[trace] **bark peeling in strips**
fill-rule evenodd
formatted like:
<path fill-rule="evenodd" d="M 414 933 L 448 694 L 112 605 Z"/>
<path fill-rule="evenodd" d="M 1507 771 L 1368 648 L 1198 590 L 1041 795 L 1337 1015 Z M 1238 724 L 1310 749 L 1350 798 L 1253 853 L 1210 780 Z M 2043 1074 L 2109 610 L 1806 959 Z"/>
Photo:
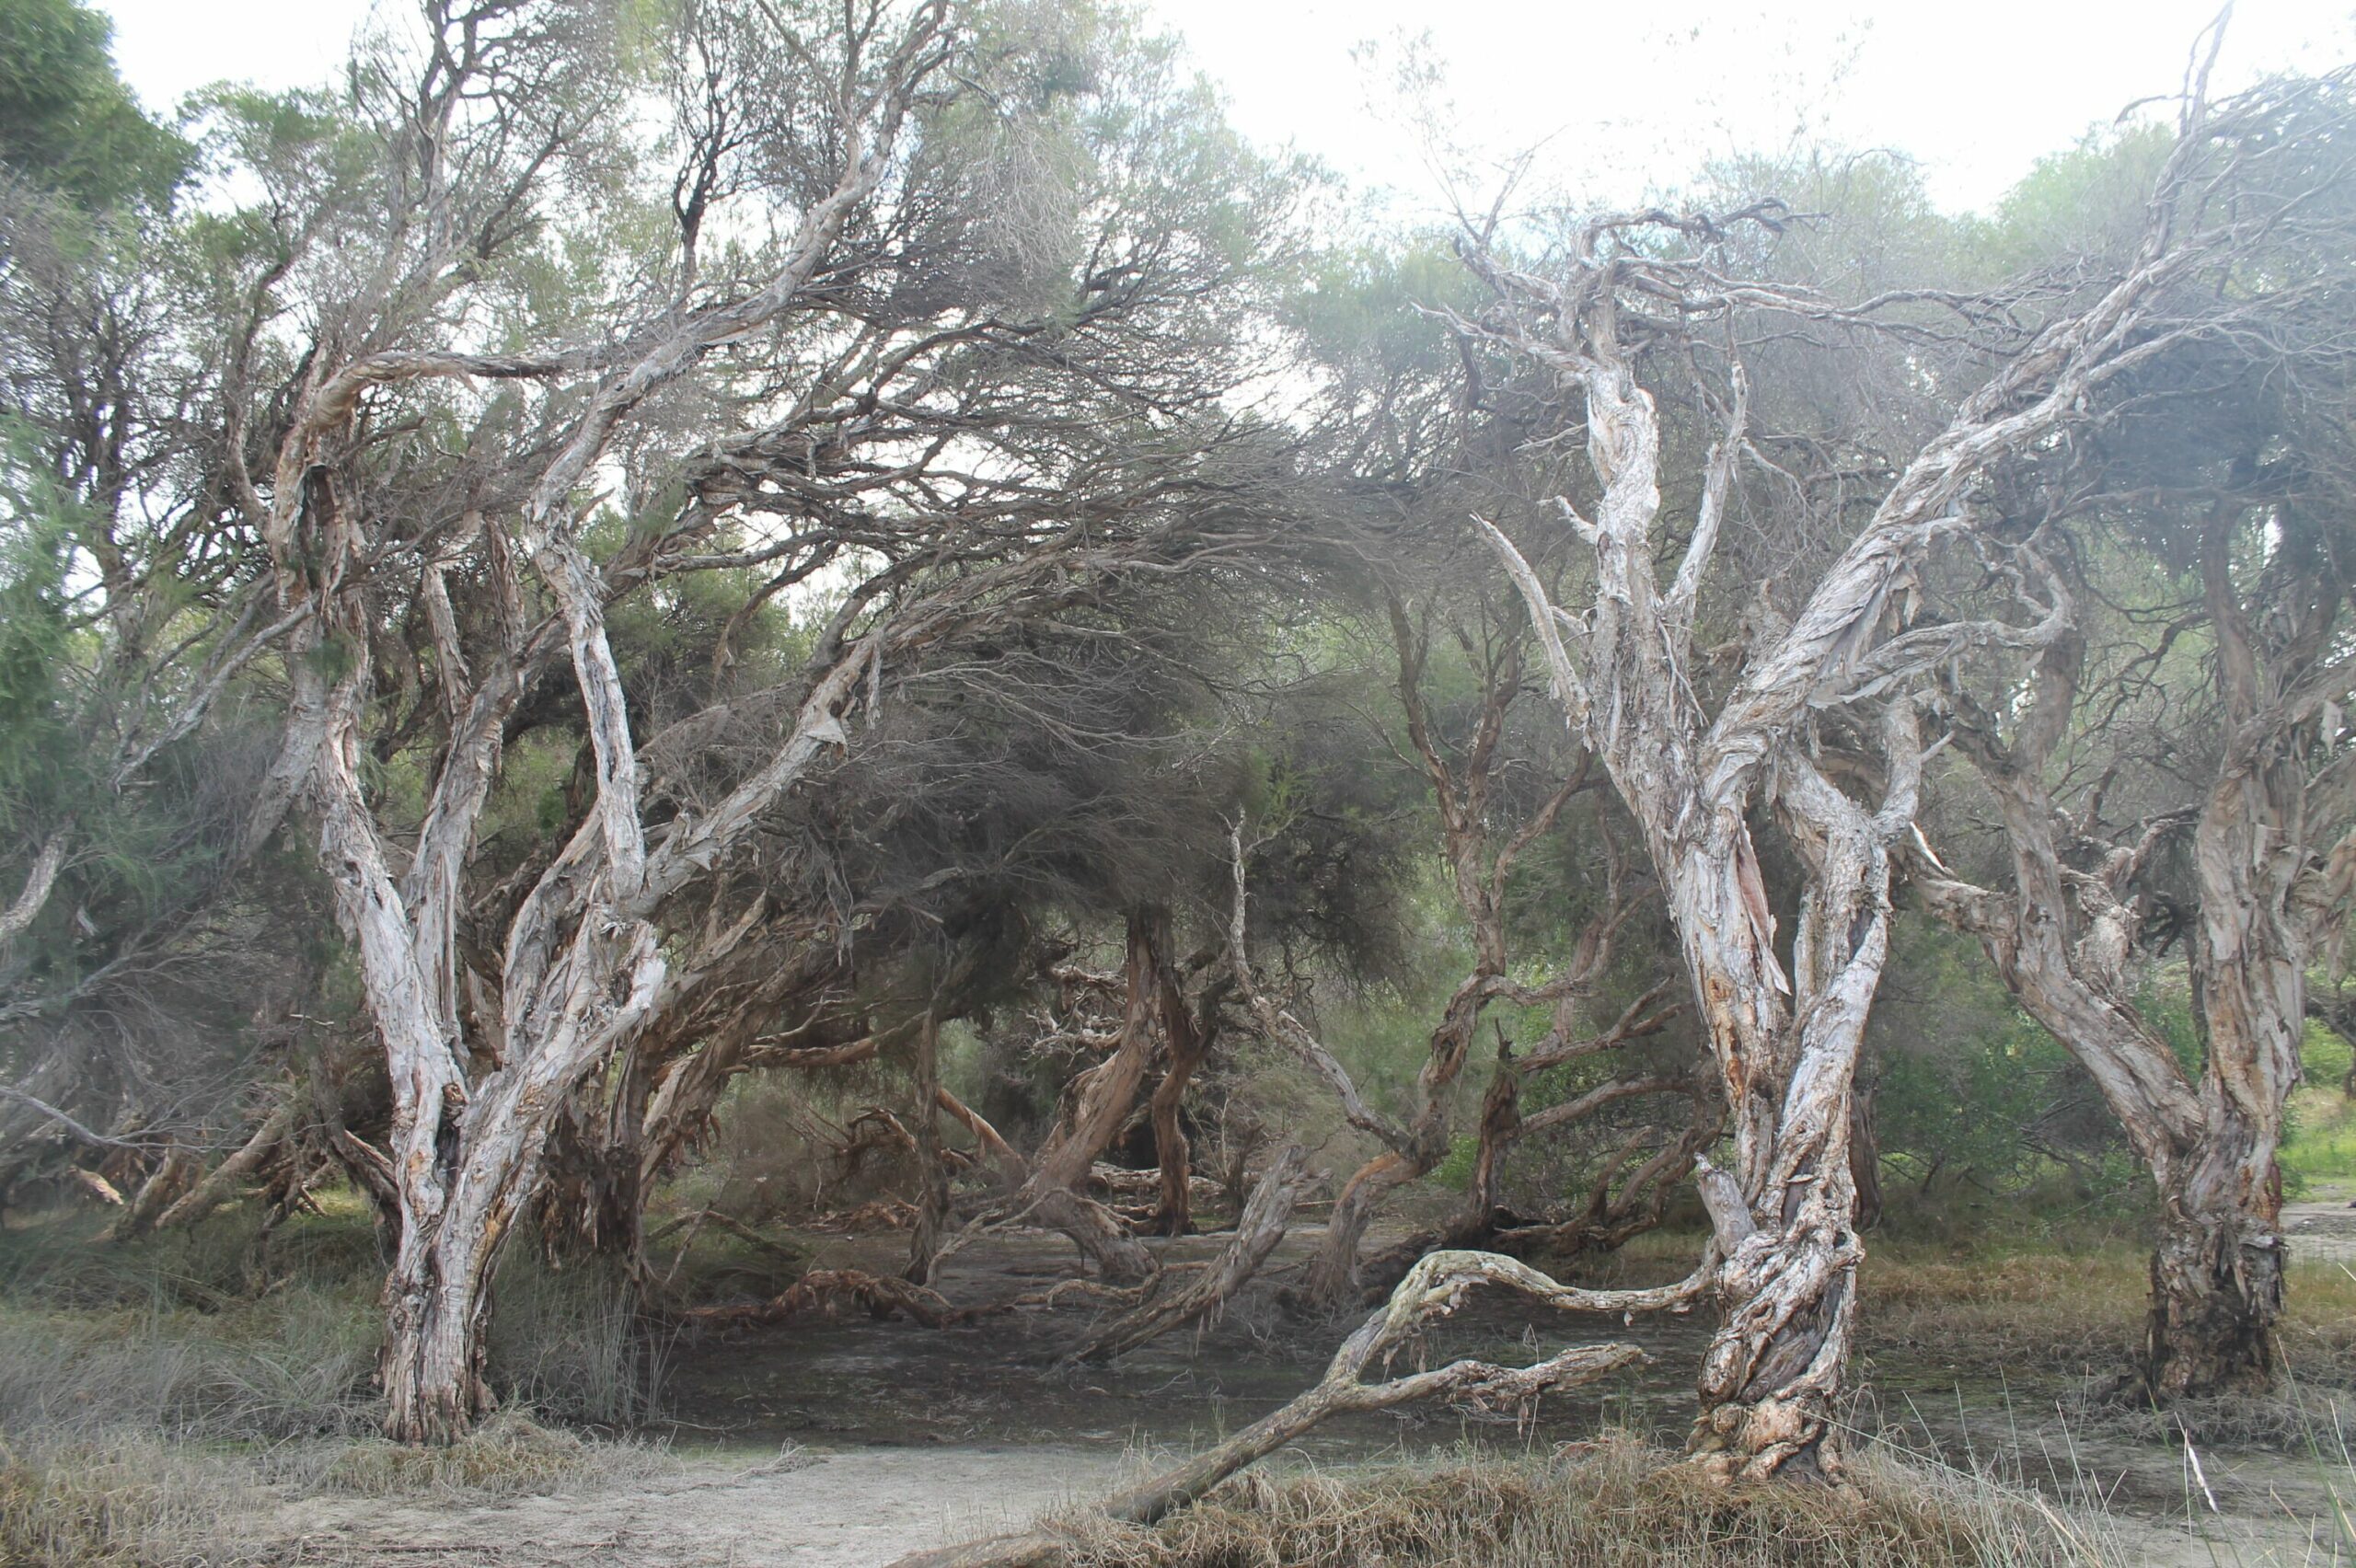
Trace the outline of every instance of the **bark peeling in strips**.
<path fill-rule="evenodd" d="M 1727 282 L 1704 259 L 1667 259 L 1624 240 L 1634 230 L 1708 250 L 1735 225 L 1780 222 L 1772 206 L 1717 219 L 1649 214 L 1593 224 L 1562 277 L 1512 271 L 1475 246 L 1467 259 L 1498 300 L 1486 318 L 1458 324 L 1468 340 L 1542 368 L 1576 395 L 1599 501 L 1592 522 L 1564 497 L 1555 511 L 1584 547 L 1593 597 L 1579 615 L 1562 609 L 1510 537 L 1487 521 L 1475 522 L 1522 594 L 1556 694 L 1575 732 L 1601 761 L 1641 830 L 1666 897 L 1730 1115 L 1734 1169 L 1704 1173 L 1722 1325 L 1705 1358 L 1692 1449 L 1707 1470 L 1727 1478 L 1826 1471 L 1839 1463 L 1833 1418 L 1854 1320 L 1860 1254 L 1848 1149 L 1856 1051 L 1888 952 L 1891 846 L 1911 827 L 1922 763 L 1914 695 L 1927 670 L 1986 642 L 2034 647 L 2056 628 L 1998 622 L 1911 625 L 1907 608 L 1916 564 L 1937 541 L 1972 529 L 1965 494 L 1989 469 L 2083 419 L 2096 383 L 2159 348 L 2136 333 L 2157 292 L 2178 270 L 2163 236 L 2084 312 L 2054 321 L 2010 356 L 1905 467 L 1865 524 L 1822 574 L 1789 627 L 1753 646 L 1717 712 L 1705 714 L 1690 678 L 1694 608 L 1748 438 L 1749 387 L 1738 349 L 1743 321 L 1781 317 L 1873 326 L 1880 301 L 1853 310 L 1805 293 Z M 1660 558 L 1660 428 L 1652 396 L 1638 381 L 1627 335 L 1703 342 L 1694 323 L 1726 325 L 1728 427 L 1710 454 L 1694 525 L 1673 572 Z M 1819 713 L 1879 706 L 1880 800 L 1859 801 L 1820 771 L 1815 747 Z M 1787 975 L 1750 831 L 1763 805 L 1798 852 L 1806 875 Z"/>

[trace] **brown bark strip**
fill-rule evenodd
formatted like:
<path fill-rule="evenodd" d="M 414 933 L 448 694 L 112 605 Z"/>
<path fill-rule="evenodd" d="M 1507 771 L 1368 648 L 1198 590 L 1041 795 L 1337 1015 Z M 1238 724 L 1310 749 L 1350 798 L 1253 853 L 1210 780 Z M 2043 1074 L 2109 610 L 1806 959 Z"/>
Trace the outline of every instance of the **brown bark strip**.
<path fill-rule="evenodd" d="M 1018 1217 L 1028 1217 L 1068 1235 L 1110 1284 L 1127 1285 L 1144 1281 L 1157 1270 L 1154 1257 L 1111 1212 L 1087 1196 L 1086 1186 L 1092 1166 L 1128 1118 L 1153 1053 L 1159 959 L 1165 943 L 1166 918 L 1158 912 L 1138 910 L 1128 917 L 1122 1028 L 1112 1055 L 1080 1076 L 1067 1096 L 1067 1110 L 1033 1164 L 1029 1177 L 1005 1207 Z"/>
<path fill-rule="evenodd" d="M 1159 1175 L 1158 1204 L 1152 1228 L 1165 1236 L 1182 1236 L 1193 1229 L 1189 1144 L 1180 1122 L 1185 1091 L 1208 1055 L 1217 1013 L 1216 995 L 1208 996 L 1200 1012 L 1190 1007 L 1176 971 L 1166 951 L 1159 955 L 1155 976 L 1158 1014 L 1164 1043 L 1164 1072 L 1149 1102 L 1149 1115 L 1155 1140 Z"/>

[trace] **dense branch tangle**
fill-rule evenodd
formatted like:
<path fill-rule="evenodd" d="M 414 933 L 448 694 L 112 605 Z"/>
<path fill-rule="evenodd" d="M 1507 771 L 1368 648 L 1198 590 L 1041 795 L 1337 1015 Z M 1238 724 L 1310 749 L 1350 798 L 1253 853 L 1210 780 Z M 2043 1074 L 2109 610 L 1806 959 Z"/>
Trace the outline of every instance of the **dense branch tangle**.
<path fill-rule="evenodd" d="M 1615 936 L 1639 906 L 1638 889 L 1624 884 L 1617 847 L 1602 833 L 1606 874 L 1602 905 L 1583 927 L 1561 972 L 1534 986 L 1516 980 L 1505 908 L 1509 882 L 1522 855 L 1556 826 L 1568 804 L 1597 784 L 1588 757 L 1504 833 L 1491 824 L 1504 814 L 1500 793 L 1508 718 L 1525 689 L 1526 632 L 1519 621 L 1479 605 L 1480 636 L 1460 628 L 1457 634 L 1475 663 L 1477 703 L 1461 746 L 1449 746 L 1426 691 L 1435 616 L 1455 613 L 1425 597 L 1414 611 L 1396 588 L 1386 593 L 1387 627 L 1409 764 L 1428 782 L 1438 819 L 1441 854 L 1473 948 L 1472 968 L 1450 993 L 1431 1030 L 1413 1111 L 1403 1123 L 1368 1113 L 1337 1061 L 1297 1022 L 1260 997 L 1242 949 L 1245 870 L 1240 827 L 1234 837 L 1235 905 L 1230 920 L 1230 958 L 1270 1040 L 1308 1051 L 1320 1074 L 1340 1090 L 1353 1123 L 1383 1146 L 1343 1186 L 1301 1294 L 1320 1307 L 1347 1306 L 1389 1288 L 1416 1258 L 1437 1247 L 1490 1246 L 1495 1234 L 1500 1167 L 1510 1142 L 1642 1095 L 1682 1094 L 1692 1086 L 1675 1077 L 1632 1070 L 1526 1121 L 1519 1113 L 1521 1083 L 1529 1075 L 1586 1057 L 1604 1058 L 1626 1043 L 1660 1032 L 1677 1009 L 1653 1009 L 1661 987 L 1638 997 L 1610 1028 L 1588 1036 L 1577 1028 L 1580 1006 L 1592 1001 L 1611 962 Z M 1375 1260 L 1361 1259 L 1365 1232 L 1387 1193 L 1429 1174 L 1449 1152 L 1449 1101 L 1491 1006 L 1496 1003 L 1553 1010 L 1552 1031 L 1519 1059 L 1500 1032 L 1498 1060 L 1477 1130 L 1473 1179 L 1464 1203 L 1438 1231 L 1421 1231 Z M 1624 1159 L 1609 1162 L 1588 1207 L 1595 1227 L 1583 1238 L 1575 1224 L 1536 1228 L 1525 1241 L 1576 1245 L 1621 1240 L 1658 1216 L 1650 1199 L 1662 1199 L 1687 1172 L 1682 1163 L 1715 1135 L 1706 1093 L 1698 1098 L 1688 1131 L 1643 1164 L 1616 1199 L 1610 1187 Z"/>
<path fill-rule="evenodd" d="M 1949 673 L 1946 697 L 1958 745 L 1998 808 L 2012 885 L 1979 888 L 1934 859 L 1917 879 L 1928 908 L 1984 944 L 2015 998 L 2083 1065 L 2153 1178 L 2162 1206 L 2141 1377 L 2151 1395 L 2171 1398 L 2262 1384 L 2272 1376 L 2284 1274 L 2276 1153 L 2299 1063 L 2306 971 L 2347 906 L 2346 829 L 2344 702 L 2356 673 L 2345 654 L 2349 491 L 2342 442 L 2352 380 L 2345 337 L 2325 299 L 2346 285 L 2350 233 L 2344 77 L 2279 84 L 2188 119 L 2203 149 L 2165 175 L 2149 253 L 2177 257 L 2180 280 L 2152 335 L 2177 350 L 2102 386 L 2103 439 L 2049 455 L 2039 485 L 2049 513 L 2023 548 L 2014 589 L 2060 630 L 2018 661 L 1996 652 Z M 2176 887 L 2196 912 L 2185 935 L 2203 1063 L 2190 1073 L 2138 1001 L 2140 930 L 2178 861 Z M 2142 815 L 2108 822 L 2117 763 L 2079 790 L 2070 770 L 2116 743 L 2130 722 L 2154 723 L 2178 748 L 2182 794 L 2144 800 Z M 2095 580 L 2113 554 L 2154 563 L 2163 593 L 2179 595 L 2147 639 Z M 2181 641 L 2206 647 L 2205 669 L 2167 694 L 2165 711 L 2135 719 L 2142 676 Z M 2118 638 L 2119 672 L 2094 650 Z"/>
<path fill-rule="evenodd" d="M 895 671 L 950 640 L 1087 605 L 1109 578 L 1220 561 L 1273 527 L 1216 469 L 1254 449 L 1249 433 L 1215 421 L 1161 432 L 1136 456 L 1110 450 L 1138 409 L 1167 410 L 1166 379 L 1210 373 L 1201 355 L 1154 357 L 1145 344 L 1172 331 L 1163 302 L 1219 286 L 1215 259 L 1184 275 L 1144 266 L 1133 286 L 1106 291 L 1046 263 L 1045 286 L 1080 292 L 1079 338 L 1026 363 L 1025 341 L 1071 326 L 1066 297 L 1046 298 L 1030 317 L 908 298 L 894 331 L 874 330 L 897 296 L 868 293 L 862 269 L 914 275 L 934 207 L 913 182 L 949 179 L 950 154 L 929 145 L 956 46 L 941 0 L 847 7 L 803 36 L 768 37 L 796 75 L 786 99 L 820 105 L 803 179 L 820 177 L 763 276 L 726 278 L 696 264 L 700 215 L 683 210 L 670 290 L 595 351 L 496 357 L 386 340 L 431 336 L 472 274 L 451 247 L 433 190 L 420 196 L 407 291 L 341 302 L 352 328 L 318 344 L 279 450 L 264 522 L 283 604 L 296 623 L 290 746 L 306 759 L 322 843 L 395 1084 L 391 1150 L 402 1216 L 384 1370 L 390 1431 L 411 1441 L 456 1435 L 489 1401 L 479 1369 L 489 1268 L 539 1179 L 551 1129 L 596 1066 L 687 1009 L 749 940 L 775 939 L 772 913 L 725 881 L 772 809 L 849 748 L 855 710 L 872 710 Z M 767 704 L 785 714 L 780 733 L 722 777 L 664 774 L 694 749 L 641 743 L 605 617 L 615 598 L 687 571 L 763 559 L 785 564 L 738 616 L 829 561 L 855 568 L 798 681 Z M 543 422 L 509 468 L 414 547 L 383 531 L 396 507 L 365 434 L 372 398 L 408 396 L 452 376 L 546 385 L 525 403 Z M 532 693 L 569 675 L 588 742 L 589 796 L 561 848 L 483 896 L 466 877 L 509 737 Z M 362 782 L 380 602 L 412 559 L 447 721 L 412 847 L 404 857 Z M 820 345 L 807 386 L 742 389 L 741 375 L 703 375 L 696 389 L 754 418 L 748 432 L 666 458 L 653 435 L 665 401 L 741 345 Z M 652 461 L 640 484 L 687 497 L 673 521 L 599 558 L 583 537 L 591 486 Z M 740 507 L 790 508 L 801 517 L 780 555 L 711 546 Z M 428 77 L 466 74 L 482 18 L 444 11 Z M 1036 420 L 1000 417 L 1009 377 L 1046 382 Z M 464 561 L 487 589 L 473 616 L 454 615 L 447 578 Z M 686 26 L 787 28 L 782 11 L 747 22 L 696 10 Z M 440 121 L 415 128 L 428 145 L 463 131 Z M 1099 243 L 1147 248 L 1154 236 L 1120 230 Z M 546 200 L 526 168 L 513 201 Z M 977 433 L 995 421 L 1021 433 L 991 444 Z M 690 158 L 718 156 L 690 136 Z"/>

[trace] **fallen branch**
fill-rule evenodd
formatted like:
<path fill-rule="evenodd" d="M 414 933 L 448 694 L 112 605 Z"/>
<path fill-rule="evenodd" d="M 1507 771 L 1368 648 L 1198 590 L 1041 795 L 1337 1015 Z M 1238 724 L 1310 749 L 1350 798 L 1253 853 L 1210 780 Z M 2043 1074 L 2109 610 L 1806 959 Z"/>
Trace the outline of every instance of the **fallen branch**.
<path fill-rule="evenodd" d="M 1098 1507 L 1114 1521 L 1148 1526 L 1202 1497 L 1225 1479 L 1337 1414 L 1378 1411 L 1427 1397 L 1482 1410 L 1526 1406 L 1542 1395 L 1586 1384 L 1649 1358 L 1639 1348 L 1626 1343 L 1574 1346 L 1530 1366 L 1516 1369 L 1468 1359 L 1371 1385 L 1358 1380 L 1369 1364 L 1387 1358 L 1426 1325 L 1454 1311 L 1472 1288 L 1486 1284 L 1518 1290 L 1549 1306 L 1574 1310 L 1626 1311 L 1685 1303 L 1700 1293 L 1708 1275 L 1702 1272 L 1675 1286 L 1640 1291 L 1588 1291 L 1568 1287 L 1514 1260 L 1480 1252 L 1441 1251 L 1425 1257 L 1378 1311 L 1344 1343 L 1317 1386 L 1218 1445 L 1172 1469 L 1114 1493 Z M 1049 1528 L 915 1553 L 897 1560 L 889 1568 L 1049 1568 L 1068 1561 L 1073 1543 L 1070 1535 Z"/>
<path fill-rule="evenodd" d="M 275 1109 L 248 1142 L 225 1159 L 156 1217 L 153 1228 L 159 1230 L 195 1225 L 228 1199 L 237 1185 L 254 1176 L 294 1130 L 294 1106 L 291 1099 Z"/>
<path fill-rule="evenodd" d="M 144 1151 L 168 1147 L 168 1138 L 154 1140 L 130 1140 L 97 1132 L 57 1107 L 11 1086 L 0 1084 L 0 1097 L 21 1105 L 56 1123 L 80 1141 L 93 1147 Z"/>
<path fill-rule="evenodd" d="M 1114 1321 L 1068 1359 L 1074 1362 L 1108 1360 L 1217 1310 L 1247 1283 L 1287 1233 L 1292 1207 L 1306 1176 L 1306 1155 L 1299 1146 L 1288 1146 L 1262 1177 L 1246 1205 L 1232 1239 L 1214 1266 L 1198 1272 L 1181 1288 L 1173 1286 L 1174 1270 L 1157 1277 L 1153 1295 L 1129 1313 Z"/>
<path fill-rule="evenodd" d="M 702 1324 L 745 1325 L 772 1323 L 834 1309 L 846 1299 L 856 1302 L 875 1318 L 884 1318 L 898 1310 L 926 1328 L 948 1327 L 971 1316 L 934 1291 L 899 1279 L 852 1270 L 814 1270 L 770 1301 L 739 1306 L 692 1309 L 680 1314 L 682 1320 Z"/>

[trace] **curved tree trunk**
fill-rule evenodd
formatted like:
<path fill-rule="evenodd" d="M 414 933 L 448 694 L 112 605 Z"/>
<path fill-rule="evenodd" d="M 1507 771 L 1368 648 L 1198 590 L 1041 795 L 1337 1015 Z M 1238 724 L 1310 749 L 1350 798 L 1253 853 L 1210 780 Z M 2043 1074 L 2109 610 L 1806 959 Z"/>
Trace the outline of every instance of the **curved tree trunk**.
<path fill-rule="evenodd" d="M 1159 1200 L 1153 1228 L 1162 1235 L 1177 1237 L 1192 1231 L 1190 1145 L 1180 1121 L 1186 1090 L 1207 1057 L 1216 1003 L 1205 1009 L 1200 1017 L 1189 1007 L 1176 973 L 1164 952 L 1157 964 L 1156 980 L 1160 1020 L 1165 1045 L 1166 1069 L 1149 1101 L 1149 1119 L 1155 1140 L 1159 1175 Z"/>
<path fill-rule="evenodd" d="M 1362 1292 L 1360 1254 L 1365 1234 L 1379 1205 L 1389 1193 L 1424 1175 L 1427 1168 L 1394 1150 L 1385 1150 L 1367 1162 L 1348 1179 L 1331 1209 L 1326 1230 L 1303 1279 L 1300 1295 L 1309 1304 L 1335 1309 L 1355 1303 Z"/>
<path fill-rule="evenodd" d="M 1124 1018 L 1120 1036 L 1110 1055 L 1078 1079 L 1068 1110 L 1033 1164 L 1029 1178 L 1015 1196 L 1014 1208 L 1068 1236 L 1108 1282 L 1130 1286 L 1150 1277 L 1158 1266 L 1152 1255 L 1107 1208 L 1086 1196 L 1086 1185 L 1095 1162 L 1129 1117 L 1153 1052 L 1156 980 L 1167 917 L 1160 911 L 1138 910 L 1127 920 Z"/>

